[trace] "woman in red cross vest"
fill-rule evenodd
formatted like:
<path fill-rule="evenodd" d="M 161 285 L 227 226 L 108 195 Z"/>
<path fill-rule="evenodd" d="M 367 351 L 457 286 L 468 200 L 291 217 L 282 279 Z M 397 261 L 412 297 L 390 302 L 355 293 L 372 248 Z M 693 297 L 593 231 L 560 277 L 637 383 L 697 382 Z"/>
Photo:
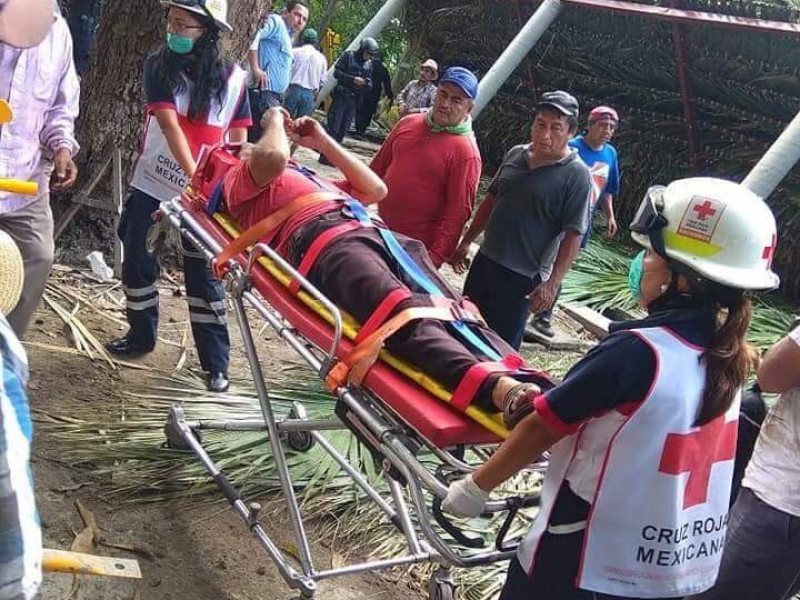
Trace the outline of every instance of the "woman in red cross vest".
<path fill-rule="evenodd" d="M 470 517 L 480 513 L 490 491 L 551 447 L 552 457 L 543 485 L 540 511 L 511 565 L 500 600 L 549 599 L 679 598 L 711 588 L 717 576 L 724 542 L 735 451 L 740 390 L 756 355 L 744 340 L 752 313 L 746 291 L 774 289 L 780 281 L 770 266 L 776 238 L 775 218 L 762 200 L 736 183 L 708 178 L 692 178 L 649 189 L 631 226 L 633 239 L 645 248 L 632 262 L 630 272 L 631 291 L 649 313 L 645 319 L 613 324 L 609 335 L 570 370 L 562 384 L 514 408 L 516 427 L 499 450 L 470 476 L 451 485 L 443 507 L 452 513 Z"/>

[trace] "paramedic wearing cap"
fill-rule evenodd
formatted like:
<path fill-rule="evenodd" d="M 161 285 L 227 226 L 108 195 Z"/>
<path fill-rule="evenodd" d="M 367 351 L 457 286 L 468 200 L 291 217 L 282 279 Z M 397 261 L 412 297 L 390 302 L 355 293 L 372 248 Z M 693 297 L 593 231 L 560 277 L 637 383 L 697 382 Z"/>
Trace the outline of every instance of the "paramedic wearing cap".
<path fill-rule="evenodd" d="M 590 169 L 592 189 L 590 203 L 590 220 L 581 244 L 582 249 L 588 245 L 594 217 L 601 206 L 607 220 L 607 233 L 609 238 L 613 238 L 618 230 L 613 207 L 613 198 L 619 192 L 619 168 L 617 150 L 610 142 L 619 124 L 619 118 L 615 109 L 607 106 L 598 106 L 589 113 L 587 134 L 576 137 L 569 141 L 569 146 L 577 151 L 580 158 Z M 552 311 L 555 304 L 555 300 L 553 306 L 533 318 L 531 324 L 537 331 L 548 337 L 554 337 L 554 332 L 551 323 Z"/>
<path fill-rule="evenodd" d="M 256 142 L 261 137 L 260 120 L 265 110 L 281 105 L 290 82 L 293 58 L 292 37 L 304 29 L 309 17 L 309 7 L 300 0 L 289 0 L 281 13 L 268 15 L 264 24 L 257 32 L 246 55 L 250 74 L 249 93 L 253 119 L 253 123 L 248 136 L 249 141 Z"/>
<path fill-rule="evenodd" d="M 434 96 L 436 92 L 436 85 L 435 81 L 438 76 L 438 65 L 433 59 L 427 59 L 421 66 L 418 80 L 411 80 L 397 96 L 397 101 L 398 111 L 401 117 L 407 115 L 426 111 L 433 103 Z"/>
<path fill-rule="evenodd" d="M 449 259 L 457 244 L 464 226 L 472 211 L 481 171 L 481 158 L 475 139 L 470 115 L 478 89 L 478 78 L 466 68 L 452 67 L 445 72 L 438 86 L 431 110 L 420 114 L 411 114 L 401 119 L 382 145 L 370 166 L 387 183 L 388 195 L 379 205 L 379 214 L 390 229 L 421 241 L 427 249 L 436 268 Z"/>
<path fill-rule="evenodd" d="M 745 340 L 753 308 L 745 292 L 773 289 L 780 283 L 769 264 L 776 237 L 775 219 L 766 204 L 752 192 L 734 182 L 697 177 L 650 189 L 630 227 L 636 242 L 646 248 L 630 262 L 631 293 L 649 313 L 644 319 L 613 324 L 611 333 L 572 368 L 561 384 L 512 410 L 519 416 L 512 433 L 488 461 L 469 476 L 452 484 L 442 508 L 456 515 L 477 516 L 492 490 L 550 447 L 551 457 L 543 484 L 540 511 L 513 560 L 500 600 L 557 599 L 678 598 L 709 589 L 717 578 L 725 536 L 734 462 L 741 388 L 758 353 Z"/>
<path fill-rule="evenodd" d="M 161 0 L 168 7 L 166 45 L 145 59 L 143 79 L 147 106 L 144 138 L 130 183 L 132 190 L 126 202 L 118 230 L 125 251 L 122 269 L 122 281 L 126 299 L 127 334 L 107 344 L 109 351 L 118 356 L 139 356 L 152 351 L 156 345 L 159 317 L 159 292 L 156 284 L 160 269 L 157 258 L 147 250 L 148 232 L 153 224 L 152 216 L 160 204 L 182 193 L 195 169 L 198 156 L 203 145 L 215 145 L 227 138 L 231 142 L 244 142 L 251 121 L 244 70 L 219 56 L 220 32 L 232 30 L 227 21 L 227 1 L 220 0 Z M 228 388 L 227 374 L 230 348 L 224 293 L 221 282 L 213 277 L 204 258 L 186 239 L 182 238 L 183 263 L 190 321 L 199 359 L 211 391 L 220 392 Z"/>
<path fill-rule="evenodd" d="M 20 337 L 24 335 L 41 298 L 52 266 L 54 249 L 53 220 L 50 204 L 50 190 L 59 191 L 71 187 L 77 178 L 77 168 L 73 159 L 79 148 L 74 132 L 74 124 L 79 108 L 79 84 L 72 58 L 72 42 L 68 27 L 52 1 L 47 6 L 49 28 L 44 40 L 24 51 L 5 43 L 0 43 L 0 98 L 7 100 L 14 114 L 13 121 L 0 127 L 0 178 L 14 178 L 38 182 L 38 196 L 24 196 L 8 192 L 0 192 L 0 230 L 6 231 L 15 240 L 25 260 L 26 283 L 21 300 L 7 318 L 11 326 Z M 12 15 L 20 9 L 18 0 L 4 4 L 4 11 Z M 0 31 L 11 31 L 15 28 L 0 20 Z M 37 3 L 31 3 L 30 8 L 35 9 Z"/>
<path fill-rule="evenodd" d="M 714 588 L 693 600 L 788 600 L 800 592 L 800 327 L 796 323 L 791 332 L 766 353 L 758 368 L 758 384 L 764 392 L 780 394 L 764 421 L 742 483 L 742 487 L 731 512 L 719 576 Z"/>
<path fill-rule="evenodd" d="M 589 171 L 576 152 L 568 147 L 568 141 L 578 129 L 578 101 L 564 90 L 544 93 L 535 107 L 529 143 L 516 146 L 506 154 L 473 221 L 450 261 L 458 273 L 466 269 L 468 248 L 482 230 L 486 230 L 483 243 L 469 270 L 463 293 L 477 304 L 488 324 L 515 349 L 521 346 L 526 321 L 530 312 L 539 312 L 551 307 L 559 287 L 580 249 L 580 243 L 588 225 L 588 206 L 591 189 Z"/>
<path fill-rule="evenodd" d="M 317 32 L 311 28 L 306 28 L 302 35 L 302 45 L 293 50 L 293 57 L 290 84 L 287 90 L 284 106 L 293 118 L 304 116 L 312 113 L 317 94 L 324 82 L 328 67 L 326 57 L 316 47 L 318 36 Z"/>

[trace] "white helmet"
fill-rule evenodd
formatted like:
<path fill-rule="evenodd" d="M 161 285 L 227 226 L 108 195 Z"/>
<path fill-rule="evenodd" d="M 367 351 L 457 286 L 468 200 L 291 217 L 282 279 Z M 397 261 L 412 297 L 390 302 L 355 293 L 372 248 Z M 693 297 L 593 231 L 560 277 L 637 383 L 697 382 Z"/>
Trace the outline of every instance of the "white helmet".
<path fill-rule="evenodd" d="M 222 29 L 229 31 L 234 31 L 227 19 L 228 15 L 228 0 L 161 0 L 162 6 L 172 6 L 212 19 Z"/>
<path fill-rule="evenodd" d="M 0 313 L 7 315 L 16 307 L 22 292 L 24 281 L 24 266 L 22 256 L 18 247 L 11 236 L 4 231 L 0 230 Z"/>
<path fill-rule="evenodd" d="M 732 288 L 747 290 L 767 290 L 777 288 L 780 282 L 778 275 L 770 269 L 777 242 L 776 223 L 772 212 L 761 198 L 740 184 L 716 178 L 689 178 L 675 181 L 666 187 L 658 186 L 649 189 L 630 226 L 633 239 L 641 245 L 651 249 L 662 256 L 685 266 L 704 279 Z"/>

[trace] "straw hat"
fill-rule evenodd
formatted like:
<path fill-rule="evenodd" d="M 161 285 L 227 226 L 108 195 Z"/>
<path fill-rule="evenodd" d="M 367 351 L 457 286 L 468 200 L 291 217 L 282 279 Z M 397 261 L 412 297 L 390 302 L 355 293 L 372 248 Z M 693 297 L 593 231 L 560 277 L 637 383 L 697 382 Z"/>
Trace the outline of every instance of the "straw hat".
<path fill-rule="evenodd" d="M 24 265 L 22 256 L 16 244 L 10 235 L 4 231 L 0 230 L 0 313 L 7 315 L 15 308 L 20 298 L 24 282 Z"/>

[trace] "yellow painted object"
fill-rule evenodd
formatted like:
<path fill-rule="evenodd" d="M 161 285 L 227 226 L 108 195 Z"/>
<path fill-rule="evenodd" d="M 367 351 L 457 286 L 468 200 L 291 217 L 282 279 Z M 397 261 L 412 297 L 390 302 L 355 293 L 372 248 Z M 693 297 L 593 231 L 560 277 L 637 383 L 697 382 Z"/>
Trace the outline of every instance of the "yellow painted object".
<path fill-rule="evenodd" d="M 0 191 L 3 191 L 17 194 L 33 196 L 39 195 L 38 194 L 39 187 L 37 182 L 15 179 L 0 178 Z"/>
<path fill-rule="evenodd" d="M 6 100 L 0 98 L 0 125 L 10 122 L 13 118 L 13 111 L 11 107 Z"/>
<path fill-rule="evenodd" d="M 442 385 L 408 363 L 400 360 L 384 350 L 380 354 L 382 360 L 442 401 L 450 403 L 452 396 L 451 392 Z M 464 412 L 469 417 L 490 431 L 503 439 L 508 438 L 509 432 L 505 427 L 500 413 L 491 413 L 475 406 L 469 406 Z M 297 295 L 304 304 L 332 325 L 334 321 L 331 315 L 323 305 L 301 290 Z M 284 272 L 272 261 L 263 256 L 259 262 L 275 279 L 288 288 L 291 282 L 291 277 Z M 238 225 L 228 216 L 217 213 L 214 217 L 230 236 L 237 237 L 240 232 Z M 355 339 L 360 326 L 350 315 L 343 313 L 343 334 L 350 340 Z"/>
<path fill-rule="evenodd" d="M 138 579 L 143 577 L 137 560 L 106 557 L 82 553 L 59 550 L 44 549 L 43 553 L 42 566 L 43 571 L 48 572 L 66 573 Z"/>

